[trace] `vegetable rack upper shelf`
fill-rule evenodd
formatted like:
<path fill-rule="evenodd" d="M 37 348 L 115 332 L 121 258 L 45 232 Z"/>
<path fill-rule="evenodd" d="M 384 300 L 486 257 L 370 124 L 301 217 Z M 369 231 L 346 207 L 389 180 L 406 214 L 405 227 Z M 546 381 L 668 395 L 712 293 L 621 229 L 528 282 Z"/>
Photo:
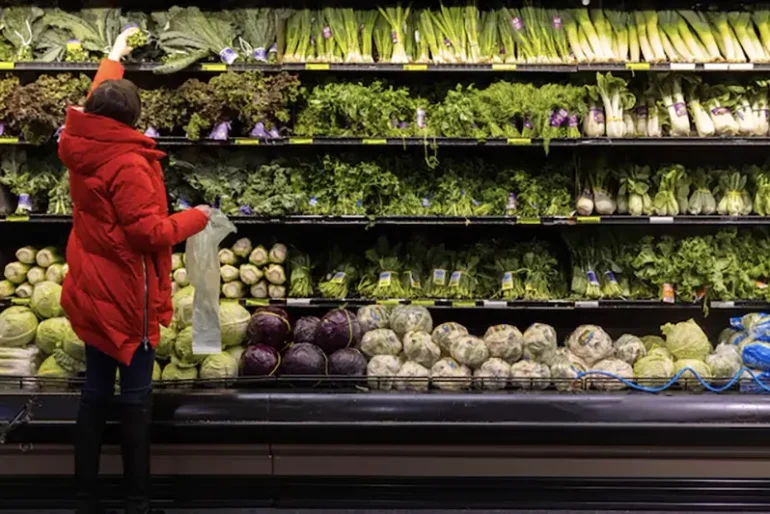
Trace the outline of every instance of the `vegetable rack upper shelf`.
<path fill-rule="evenodd" d="M 193 65 L 183 70 L 191 72 L 216 72 L 257 70 L 267 72 L 306 72 L 362 72 L 381 73 L 404 72 L 448 72 L 469 73 L 492 72 L 565 73 L 607 71 L 617 72 L 626 71 L 685 71 L 708 72 L 741 71 L 770 71 L 770 63 L 653 63 L 638 62 L 633 63 L 550 64 L 424 64 L 420 63 L 402 64 L 384 63 L 362 64 L 324 63 L 293 63 L 273 64 L 247 63 L 228 65 L 221 63 L 203 63 Z M 65 62 L 0 62 L 0 70 L 12 71 L 65 72 L 96 71 L 99 63 L 85 62 L 81 63 Z M 125 64 L 126 70 L 130 72 L 151 72 L 161 65 L 153 63 Z"/>
<path fill-rule="evenodd" d="M 683 302 L 669 303 L 657 300 L 553 300 L 533 301 L 529 300 L 443 299 L 371 299 L 351 298 L 337 299 L 315 298 L 295 298 L 273 299 L 246 298 L 238 300 L 245 307 L 262 307 L 270 305 L 287 307 L 332 309 L 333 308 L 356 308 L 368 305 L 416 305 L 432 308 L 455 309 L 526 310 L 610 310 L 621 309 L 648 310 L 653 309 L 702 311 L 704 307 L 703 303 L 687 303 Z M 708 307 L 713 310 L 765 311 L 770 310 L 770 303 L 750 300 L 737 300 L 733 301 L 710 301 Z M 29 298 L 10 298 L 0 300 L 0 310 L 12 305 L 29 305 Z"/>
<path fill-rule="evenodd" d="M 743 216 L 700 215 L 666 216 L 634 216 L 626 215 L 604 216 L 553 216 L 531 217 L 509 216 L 412 216 L 320 215 L 298 215 L 268 216 L 232 216 L 231 220 L 237 225 L 313 225 L 336 226 L 404 225 L 423 226 L 449 225 L 468 226 L 568 226 L 601 224 L 606 225 L 726 225 L 761 226 L 770 225 L 770 216 L 747 215 Z M 28 215 L 11 214 L 0 218 L 0 222 L 48 224 L 70 224 L 72 220 L 71 215 L 32 214 Z"/>

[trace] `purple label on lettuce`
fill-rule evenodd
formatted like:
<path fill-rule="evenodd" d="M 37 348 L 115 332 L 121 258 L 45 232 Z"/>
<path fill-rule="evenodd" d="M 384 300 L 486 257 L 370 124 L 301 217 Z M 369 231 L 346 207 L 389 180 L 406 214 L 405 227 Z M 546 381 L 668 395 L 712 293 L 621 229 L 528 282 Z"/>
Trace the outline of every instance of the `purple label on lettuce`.
<path fill-rule="evenodd" d="M 422 202 L 421 201 L 423 209 L 424 208 L 428 208 L 431 204 L 430 200 L 426 197 L 423 197 Z"/>
<path fill-rule="evenodd" d="M 273 43 L 269 48 L 268 52 L 271 53 L 277 53 L 278 51 L 277 44 L 275 43 Z"/>
<path fill-rule="evenodd" d="M 267 59 L 267 53 L 265 48 L 261 47 L 255 49 L 253 55 L 255 60 L 260 61 L 266 61 Z"/>
<path fill-rule="evenodd" d="M 557 111 L 557 112 L 559 116 L 563 119 L 565 119 L 568 115 L 569 114 L 567 110 L 563 108 L 562 108 Z"/>
<path fill-rule="evenodd" d="M 311 35 L 310 38 L 310 45 L 312 46 L 316 46 L 316 39 L 315 37 Z"/>
<path fill-rule="evenodd" d="M 132 28 L 138 28 L 138 26 L 136 23 L 130 22 L 132 23 L 129 23 L 124 26 L 123 25 L 122 31 L 125 31 Z"/>
<path fill-rule="evenodd" d="M 559 127 L 563 121 L 563 118 L 560 117 L 558 113 L 552 113 L 549 120 L 549 123 L 551 127 Z"/>
<path fill-rule="evenodd" d="M 447 48 L 451 48 L 452 47 L 452 43 L 451 42 L 448 38 L 444 38 L 444 43 Z"/>
<path fill-rule="evenodd" d="M 681 116 L 686 116 L 687 114 L 686 104 L 683 102 L 678 102 L 673 105 L 676 116 L 683 117 Z"/>
<path fill-rule="evenodd" d="M 4 123 L 0 123 L 0 135 L 1 137 L 4 133 L 5 125 Z"/>
<path fill-rule="evenodd" d="M 258 122 L 250 132 L 250 137 L 255 138 L 266 138 L 268 134 L 265 129 L 264 123 Z"/>
<path fill-rule="evenodd" d="M 144 135 L 151 138 L 156 138 L 160 136 L 159 132 L 154 128 L 153 127 L 149 127 L 145 130 Z"/>
<path fill-rule="evenodd" d="M 30 197 L 28 194 L 23 193 L 19 195 L 18 201 L 18 205 L 17 209 L 19 210 L 32 211 L 32 205 Z"/>
<path fill-rule="evenodd" d="M 391 128 L 398 128 L 398 120 L 394 118 L 391 118 L 390 122 L 391 126 Z"/>
<path fill-rule="evenodd" d="M 473 198 L 472 202 L 474 206 L 479 206 L 480 204 L 480 202 L 474 199 Z"/>
<path fill-rule="evenodd" d="M 515 211 L 517 206 L 517 201 L 515 193 L 511 192 L 509 195 L 506 206 L 506 209 L 511 211 Z"/>
<path fill-rule="evenodd" d="M 403 129 L 408 129 L 409 125 L 407 122 L 403 121 L 399 123 L 399 129 L 405 130 Z"/>
<path fill-rule="evenodd" d="M 504 55 L 506 54 L 506 50 L 504 45 L 501 44 L 499 47 L 499 53 L 500 55 Z"/>
<path fill-rule="evenodd" d="M 521 30 L 523 27 L 523 23 L 520 18 L 514 16 L 511 20 L 511 24 L 515 30 Z"/>
<path fill-rule="evenodd" d="M 587 273 L 587 277 L 590 284 L 596 286 L 600 285 L 597 276 L 594 271 L 588 269 Z"/>
<path fill-rule="evenodd" d="M 646 118 L 648 115 L 648 107 L 644 106 L 639 106 L 635 108 L 635 111 L 637 115 L 637 116 Z"/>
<path fill-rule="evenodd" d="M 217 124 L 213 130 L 209 133 L 208 139 L 220 141 L 227 140 L 229 135 L 229 131 L 230 127 L 228 122 L 222 122 Z"/>
<path fill-rule="evenodd" d="M 185 210 L 191 208 L 190 204 L 187 200 L 183 198 L 179 198 L 177 202 L 179 210 Z"/>
<path fill-rule="evenodd" d="M 525 117 L 524 120 L 523 124 L 524 128 L 528 129 L 532 129 L 533 127 L 533 125 L 529 117 Z"/>
<path fill-rule="evenodd" d="M 398 44 L 399 40 L 398 41 L 398 36 L 396 31 L 392 31 L 391 34 L 392 43 L 394 44 Z"/>
<path fill-rule="evenodd" d="M 322 35 L 324 39 L 329 39 L 333 37 L 333 32 L 330 26 L 325 26 L 322 31 Z"/>
<path fill-rule="evenodd" d="M 275 138 L 279 138 L 280 136 L 280 134 L 277 128 L 278 127 L 273 127 L 268 133 L 270 137 Z"/>
<path fill-rule="evenodd" d="M 362 207 L 362 201 L 360 198 L 356 203 L 356 207 Z"/>
<path fill-rule="evenodd" d="M 253 214 L 253 211 L 251 207 L 247 205 L 244 205 L 239 207 L 239 214 L 249 216 Z"/>
<path fill-rule="evenodd" d="M 417 108 L 416 113 L 416 123 L 418 128 L 422 129 L 426 127 L 426 112 L 425 110 L 421 108 Z"/>
<path fill-rule="evenodd" d="M 310 198 L 309 203 L 310 207 L 315 206 L 318 204 L 318 201 L 316 197 L 314 196 Z"/>
<path fill-rule="evenodd" d="M 604 113 L 602 109 L 598 108 L 591 108 L 589 111 L 591 114 L 595 123 L 598 123 L 603 124 L 605 121 Z"/>
<path fill-rule="evenodd" d="M 228 47 L 222 49 L 219 54 L 222 61 L 229 65 L 233 64 L 234 61 L 238 58 L 238 54 L 235 51 Z"/>
<path fill-rule="evenodd" d="M 608 281 L 613 284 L 618 284 L 618 283 L 614 274 L 612 271 L 607 271 L 604 273 Z"/>
<path fill-rule="evenodd" d="M 743 110 L 737 110 L 736 112 L 735 110 L 735 114 L 740 120 L 744 120 L 744 115 L 742 111 Z"/>
<path fill-rule="evenodd" d="M 725 107 L 716 107 L 711 109 L 712 114 L 717 115 L 723 115 L 730 114 L 730 112 L 729 108 Z"/>
<path fill-rule="evenodd" d="M 577 128 L 578 126 L 578 116 L 575 114 L 573 114 L 568 117 L 568 124 L 569 128 Z"/>
<path fill-rule="evenodd" d="M 558 30 L 562 28 L 562 21 L 560 17 L 558 16 L 554 16 L 553 19 L 552 24 L 553 28 Z"/>

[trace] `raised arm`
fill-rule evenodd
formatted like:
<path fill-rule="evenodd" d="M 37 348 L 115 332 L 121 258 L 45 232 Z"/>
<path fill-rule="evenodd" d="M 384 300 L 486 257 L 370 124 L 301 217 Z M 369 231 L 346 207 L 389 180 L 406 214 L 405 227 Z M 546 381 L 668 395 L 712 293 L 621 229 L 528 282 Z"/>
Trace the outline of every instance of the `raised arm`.
<path fill-rule="evenodd" d="M 130 53 L 133 49 L 127 45 L 127 41 L 128 37 L 137 32 L 139 28 L 133 27 L 125 30 L 117 37 L 108 58 L 102 60 L 91 87 L 89 94 L 102 83 L 107 80 L 113 80 L 122 79 L 124 75 L 124 69 L 120 62 L 122 58 Z"/>

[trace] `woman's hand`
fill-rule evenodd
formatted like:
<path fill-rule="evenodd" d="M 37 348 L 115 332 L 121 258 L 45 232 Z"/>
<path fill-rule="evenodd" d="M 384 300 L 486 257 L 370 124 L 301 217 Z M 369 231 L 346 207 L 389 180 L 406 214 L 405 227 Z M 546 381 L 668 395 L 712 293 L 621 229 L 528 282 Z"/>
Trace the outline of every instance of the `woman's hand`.
<path fill-rule="evenodd" d="M 199 205 L 195 207 L 195 208 L 203 212 L 206 216 L 210 218 L 211 214 L 211 207 L 207 205 Z"/>
<path fill-rule="evenodd" d="M 130 36 L 137 33 L 140 29 L 137 27 L 130 27 L 119 34 L 108 57 L 111 60 L 118 62 L 124 57 L 130 54 L 133 48 L 128 45 L 127 41 Z"/>

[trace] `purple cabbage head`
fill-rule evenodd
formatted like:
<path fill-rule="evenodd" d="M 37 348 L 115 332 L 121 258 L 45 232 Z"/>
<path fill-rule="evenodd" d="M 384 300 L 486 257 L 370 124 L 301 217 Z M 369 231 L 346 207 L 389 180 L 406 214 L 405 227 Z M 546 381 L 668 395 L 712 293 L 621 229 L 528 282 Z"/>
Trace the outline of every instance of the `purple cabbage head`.
<path fill-rule="evenodd" d="M 322 318 L 319 326 L 316 332 L 315 343 L 329 355 L 343 348 L 356 346 L 360 342 L 361 336 L 361 329 L 358 321 L 356 315 L 347 310 L 341 309 L 337 309 L 329 312 Z"/>
<path fill-rule="evenodd" d="M 326 375 L 327 361 L 325 354 L 318 346 L 307 343 L 299 343 L 291 346 L 284 352 L 280 369 L 281 374 L 286 375 Z"/>
<path fill-rule="evenodd" d="M 320 324 L 320 318 L 313 316 L 306 316 L 299 319 L 294 325 L 293 340 L 294 343 L 314 343 L 317 329 Z"/>
<path fill-rule="evenodd" d="M 291 334 L 291 324 L 289 316 L 286 311 L 280 308 L 271 306 L 258 309 L 252 316 L 249 323 L 247 331 L 247 339 L 249 345 L 264 344 L 280 350 L 284 348 L 289 341 Z"/>
<path fill-rule="evenodd" d="M 279 353 L 273 347 L 262 344 L 255 344 L 247 347 L 241 356 L 240 363 L 240 374 L 244 376 L 268 376 L 275 372 L 280 361 Z"/>
<path fill-rule="evenodd" d="M 367 361 L 361 352 L 354 348 L 343 348 L 333 353 L 329 358 L 328 367 L 328 371 L 330 375 L 361 376 L 365 376 L 367 372 Z"/>

